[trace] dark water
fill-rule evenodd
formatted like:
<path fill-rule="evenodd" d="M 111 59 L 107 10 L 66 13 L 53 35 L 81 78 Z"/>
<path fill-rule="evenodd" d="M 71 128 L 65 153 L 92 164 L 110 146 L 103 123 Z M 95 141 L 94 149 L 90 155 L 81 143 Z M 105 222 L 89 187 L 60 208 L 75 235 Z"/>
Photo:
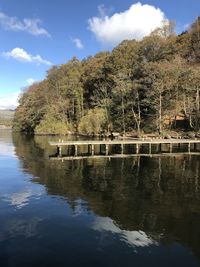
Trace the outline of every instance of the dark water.
<path fill-rule="evenodd" d="M 24 266 L 28 267 L 35 266 L 130 266 L 200 266 L 200 184 L 199 180 L 200 168 L 200 157 L 183 155 L 174 157 L 163 156 L 126 158 L 122 159 L 93 159 L 73 161 L 49 161 L 48 154 L 52 152 L 47 149 L 47 138 L 41 137 L 34 138 L 17 135 L 13 135 L 7 131 L 0 131 L 0 267 Z"/>

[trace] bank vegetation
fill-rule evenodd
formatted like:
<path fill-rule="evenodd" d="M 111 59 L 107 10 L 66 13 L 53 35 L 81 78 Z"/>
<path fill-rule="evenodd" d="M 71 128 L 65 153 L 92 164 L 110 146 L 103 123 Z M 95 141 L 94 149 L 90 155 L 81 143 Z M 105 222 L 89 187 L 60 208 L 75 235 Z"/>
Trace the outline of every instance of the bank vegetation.
<path fill-rule="evenodd" d="M 169 131 L 189 131 L 198 132 L 200 127 L 200 103 L 199 99 L 200 81 L 200 17 L 187 30 L 178 36 L 174 32 L 173 23 L 167 24 L 151 33 L 152 34 L 140 41 L 132 40 L 125 40 L 110 52 L 100 52 L 81 61 L 74 57 L 65 64 L 54 66 L 48 71 L 45 79 L 28 87 L 21 96 L 14 118 L 13 128 L 18 131 L 39 134 L 66 134 L 70 132 L 78 132 L 84 134 L 96 134 L 116 131 L 124 134 L 136 132 L 139 136 L 144 133 L 157 133 L 161 135 Z"/>

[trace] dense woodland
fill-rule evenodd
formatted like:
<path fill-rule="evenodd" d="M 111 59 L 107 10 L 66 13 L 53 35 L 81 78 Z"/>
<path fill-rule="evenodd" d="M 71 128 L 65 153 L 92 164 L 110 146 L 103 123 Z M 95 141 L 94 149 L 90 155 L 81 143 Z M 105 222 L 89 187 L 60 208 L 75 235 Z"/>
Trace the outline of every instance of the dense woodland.
<path fill-rule="evenodd" d="M 173 23 L 164 24 L 162 28 L 157 29 L 149 36 L 140 41 L 132 40 L 125 40 L 110 52 L 102 52 L 80 61 L 75 57 L 65 64 L 58 66 L 54 66 L 48 71 L 45 80 L 32 85 L 24 91 L 19 100 L 20 105 L 16 109 L 13 126 L 15 130 L 40 134 L 66 134 L 70 132 L 77 132 L 87 134 L 96 134 L 115 131 L 123 133 L 137 132 L 139 134 L 154 132 L 162 135 L 168 131 L 176 130 L 193 131 L 198 132 L 200 128 L 200 102 L 199 98 L 200 82 L 200 16 L 188 30 L 179 35 L 175 35 Z"/>

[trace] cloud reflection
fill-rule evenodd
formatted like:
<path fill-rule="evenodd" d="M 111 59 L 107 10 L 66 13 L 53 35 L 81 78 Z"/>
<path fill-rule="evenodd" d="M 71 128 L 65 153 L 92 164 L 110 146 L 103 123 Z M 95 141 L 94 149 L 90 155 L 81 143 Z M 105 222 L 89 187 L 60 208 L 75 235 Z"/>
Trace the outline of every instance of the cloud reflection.
<path fill-rule="evenodd" d="M 37 232 L 38 224 L 42 222 L 45 219 L 38 217 L 33 217 L 31 218 L 26 219 L 18 218 L 14 218 L 9 220 L 0 232 L 0 242 L 3 241 L 7 240 L 11 238 L 15 238 L 18 236 L 22 236 L 26 238 L 30 238 L 37 235 Z"/>
<path fill-rule="evenodd" d="M 0 143 L 0 156 L 13 157 L 15 157 L 15 151 L 14 146 L 1 142 Z"/>
<path fill-rule="evenodd" d="M 16 207 L 14 208 L 20 209 L 24 207 L 29 204 L 30 200 L 30 198 L 34 197 L 37 198 L 41 196 L 42 194 L 42 192 L 37 192 L 30 190 L 26 190 L 28 191 L 25 191 L 14 193 L 10 195 L 6 195 L 5 197 L 5 201 L 8 202 L 9 202 L 10 205 Z"/>
<path fill-rule="evenodd" d="M 152 245 L 157 245 L 157 242 L 151 238 L 147 236 L 145 232 L 141 231 L 129 231 L 120 229 L 117 225 L 114 224 L 113 220 L 107 217 L 98 217 L 95 221 L 92 228 L 95 230 L 102 232 L 109 232 L 120 235 L 121 239 L 122 240 L 128 244 L 133 247 L 146 247 Z"/>

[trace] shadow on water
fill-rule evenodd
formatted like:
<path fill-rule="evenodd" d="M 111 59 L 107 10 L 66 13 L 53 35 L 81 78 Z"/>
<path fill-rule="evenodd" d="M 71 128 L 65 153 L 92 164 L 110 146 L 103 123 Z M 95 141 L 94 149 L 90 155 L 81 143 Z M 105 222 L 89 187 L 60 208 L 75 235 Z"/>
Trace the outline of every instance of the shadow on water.
<path fill-rule="evenodd" d="M 16 154 L 20 160 L 24 171 L 30 173 L 34 176 L 33 182 L 44 185 L 49 195 L 63 196 L 70 205 L 72 209 L 76 207 L 76 201 L 80 199 L 87 202 L 87 209 L 89 213 L 91 211 L 98 216 L 106 217 L 124 231 L 143 231 L 160 243 L 168 246 L 177 242 L 191 249 L 194 254 L 200 259 L 200 185 L 199 181 L 200 167 L 200 160 L 199 156 L 188 156 L 184 155 L 160 157 L 140 157 L 117 159 L 108 159 L 104 158 L 73 161 L 50 161 L 47 156 L 52 152 L 48 145 L 48 138 L 44 137 L 31 137 L 13 134 L 13 141 L 15 146 Z"/>

